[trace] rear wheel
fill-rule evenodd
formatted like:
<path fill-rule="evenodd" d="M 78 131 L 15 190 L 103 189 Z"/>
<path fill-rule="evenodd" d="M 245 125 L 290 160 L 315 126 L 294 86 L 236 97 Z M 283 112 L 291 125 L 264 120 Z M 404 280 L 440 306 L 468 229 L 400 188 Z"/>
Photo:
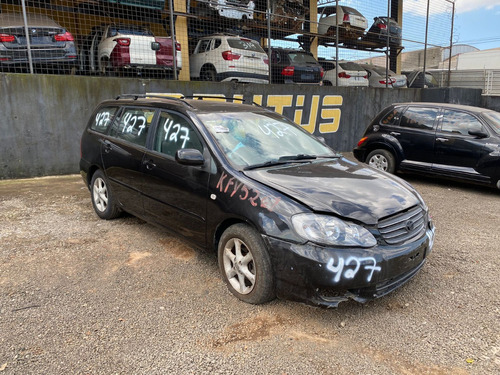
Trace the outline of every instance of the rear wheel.
<path fill-rule="evenodd" d="M 216 82 L 216 73 L 215 69 L 211 68 L 203 68 L 200 74 L 201 80 L 206 81 Z"/>
<path fill-rule="evenodd" d="M 261 304 L 269 301 L 275 298 L 274 280 L 271 263 L 267 250 L 260 235 L 252 228 L 244 224 L 235 224 L 227 229 L 221 237 L 218 249 L 218 262 L 221 273 L 231 293 L 244 302 L 254 304 Z"/>
<path fill-rule="evenodd" d="M 92 177 L 91 186 L 91 198 L 94 209 L 96 213 L 100 218 L 108 220 L 118 217 L 120 213 L 120 210 L 117 205 L 106 178 L 101 170 L 97 170 Z"/>
<path fill-rule="evenodd" d="M 114 76 L 115 74 L 115 72 L 110 60 L 105 58 L 103 59 L 101 59 L 100 71 L 101 75 L 108 76 Z"/>
<path fill-rule="evenodd" d="M 381 170 L 391 173 L 395 173 L 395 159 L 392 153 L 386 150 L 382 149 L 378 149 L 369 153 L 365 162 L 372 167 Z"/>

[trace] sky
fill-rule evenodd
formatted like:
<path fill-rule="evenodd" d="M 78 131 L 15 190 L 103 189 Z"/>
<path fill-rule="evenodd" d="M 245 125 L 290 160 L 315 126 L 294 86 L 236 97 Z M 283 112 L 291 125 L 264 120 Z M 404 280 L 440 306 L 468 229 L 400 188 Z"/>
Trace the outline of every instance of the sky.
<path fill-rule="evenodd" d="M 500 47 L 500 29 L 497 24 L 500 20 L 500 0 L 455 0 L 455 14 L 453 36 L 453 44 L 468 44 L 482 50 Z M 425 17 L 427 9 L 427 0 L 404 0 L 403 4 L 404 8 L 404 16 L 409 20 L 413 17 Z M 443 12 L 445 8 L 443 5 L 443 0 L 430 0 L 430 20 L 434 17 L 443 17 Z"/>

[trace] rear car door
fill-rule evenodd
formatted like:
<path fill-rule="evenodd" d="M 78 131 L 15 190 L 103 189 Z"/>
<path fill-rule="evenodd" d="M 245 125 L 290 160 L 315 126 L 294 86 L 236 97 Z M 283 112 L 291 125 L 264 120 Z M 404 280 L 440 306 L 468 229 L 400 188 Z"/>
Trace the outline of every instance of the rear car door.
<path fill-rule="evenodd" d="M 400 120 L 398 129 L 394 129 L 389 133 L 398 140 L 403 150 L 403 159 L 401 163 L 401 167 L 407 169 L 430 169 L 434 158 L 434 150 L 435 134 L 438 116 L 440 111 L 439 107 L 429 106 L 409 106 L 403 113 Z"/>
<path fill-rule="evenodd" d="M 143 164 L 143 173 L 144 183 L 143 188 L 145 213 L 148 218 L 182 235 L 190 241 L 199 245 L 205 245 L 208 190 L 211 158 L 192 122 L 185 116 L 177 112 L 162 110 L 159 115 L 153 142 L 152 148 L 145 153 Z M 181 149 L 197 149 L 205 155 L 205 164 L 201 166 L 192 166 L 179 164 L 175 159 L 176 152 Z"/>
<path fill-rule="evenodd" d="M 440 126 L 436 134 L 435 153 L 435 161 L 432 168 L 442 174 L 447 174 L 458 175 L 465 178 L 471 178 L 481 180 L 488 180 L 488 177 L 480 175 L 478 171 L 478 164 L 482 158 L 489 154 L 489 149 L 485 146 L 489 142 L 488 137 L 482 138 L 469 134 L 469 130 L 486 134 L 489 134 L 485 127 L 477 117 L 470 113 L 463 111 L 452 109 L 445 109 L 443 114 Z"/>
<path fill-rule="evenodd" d="M 131 106 L 123 108 L 121 112 L 113 122 L 109 131 L 109 135 L 102 140 L 101 152 L 103 168 L 109 180 L 111 188 L 117 198 L 123 206 L 125 210 L 138 216 L 143 215 L 143 207 L 141 193 L 143 181 L 141 173 L 142 171 L 142 162 L 146 147 L 146 142 L 150 127 L 154 119 L 155 113 L 155 109 L 144 107 L 137 107 Z"/>

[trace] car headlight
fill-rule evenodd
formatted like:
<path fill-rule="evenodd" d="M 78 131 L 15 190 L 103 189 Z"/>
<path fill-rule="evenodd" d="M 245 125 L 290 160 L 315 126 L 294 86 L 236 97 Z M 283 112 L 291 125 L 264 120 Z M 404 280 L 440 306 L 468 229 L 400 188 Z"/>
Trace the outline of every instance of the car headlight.
<path fill-rule="evenodd" d="M 295 231 L 303 238 L 310 241 L 326 245 L 331 245 L 357 247 L 370 247 L 375 246 L 377 242 L 373 235 L 368 230 L 361 226 L 353 223 L 349 223 L 340 219 L 331 216 L 314 214 L 299 214 L 292 217 L 292 221 Z"/>

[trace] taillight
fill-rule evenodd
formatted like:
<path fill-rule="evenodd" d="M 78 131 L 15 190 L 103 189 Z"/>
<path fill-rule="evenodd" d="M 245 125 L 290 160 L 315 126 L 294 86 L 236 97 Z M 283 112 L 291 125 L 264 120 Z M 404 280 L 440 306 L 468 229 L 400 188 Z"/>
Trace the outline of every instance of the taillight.
<path fill-rule="evenodd" d="M 350 20 L 349 14 L 344 14 L 343 18 L 343 22 L 349 22 Z"/>
<path fill-rule="evenodd" d="M 234 53 L 230 51 L 225 51 L 221 53 L 224 60 L 232 61 L 233 60 L 237 60 L 242 56 Z"/>
<path fill-rule="evenodd" d="M 324 74 L 324 70 L 322 67 L 320 70 L 320 77 L 323 78 Z"/>
<path fill-rule="evenodd" d="M 118 45 L 123 46 L 130 46 L 130 38 L 118 38 L 113 40 L 116 41 Z"/>
<path fill-rule="evenodd" d="M 288 66 L 282 69 L 281 75 L 286 76 L 293 76 L 294 74 L 294 66 Z"/>
<path fill-rule="evenodd" d="M 339 78 L 351 78 L 351 76 L 345 72 L 340 72 L 338 75 Z"/>
<path fill-rule="evenodd" d="M 368 79 L 368 75 L 364 75 L 363 77 L 364 79 Z"/>
<path fill-rule="evenodd" d="M 383 30 L 387 29 L 387 26 L 384 24 L 380 23 L 376 26 L 380 29 Z"/>
<path fill-rule="evenodd" d="M 263 61 L 264 63 L 268 65 L 269 63 L 269 59 L 268 58 L 264 58 Z"/>
<path fill-rule="evenodd" d="M 364 143 L 365 143 L 368 138 L 369 137 L 364 137 L 360 139 L 357 145 L 359 147 Z"/>
<path fill-rule="evenodd" d="M 65 34 L 60 34 L 54 35 L 54 41 L 60 42 L 65 41 L 74 41 L 74 39 L 71 33 L 67 32 L 63 33 Z"/>
<path fill-rule="evenodd" d="M 15 36 L 13 35 L 1 33 L 0 36 L 0 42 L 14 42 L 15 40 Z"/>
<path fill-rule="evenodd" d="M 391 84 L 392 84 L 396 83 L 396 79 L 394 78 L 389 79 L 391 80 Z"/>
<path fill-rule="evenodd" d="M 180 43 L 176 42 L 175 44 L 176 48 L 176 51 L 181 51 L 181 47 Z"/>

